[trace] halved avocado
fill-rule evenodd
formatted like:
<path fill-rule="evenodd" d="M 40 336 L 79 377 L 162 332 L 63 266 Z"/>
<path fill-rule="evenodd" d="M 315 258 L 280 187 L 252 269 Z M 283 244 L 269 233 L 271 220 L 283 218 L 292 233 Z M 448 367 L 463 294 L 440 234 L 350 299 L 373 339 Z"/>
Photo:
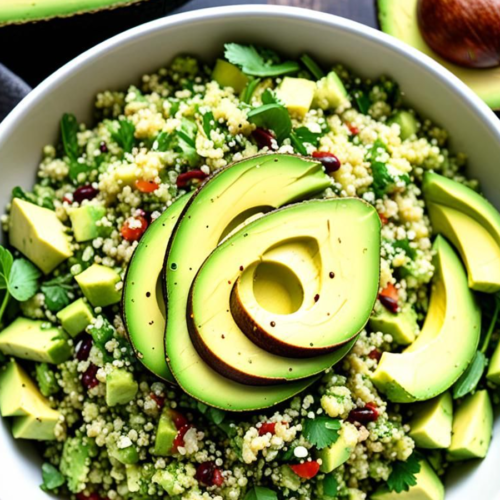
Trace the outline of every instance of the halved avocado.
<path fill-rule="evenodd" d="M 469 285 L 474 290 L 493 293 L 500 290 L 500 214 L 492 204 L 479 194 L 462 184 L 437 174 L 429 172 L 424 175 L 423 190 L 434 231 L 447 237 L 459 251 L 468 271 Z"/>
<path fill-rule="evenodd" d="M 162 293 L 161 275 L 165 253 L 171 235 L 178 218 L 188 201 L 191 195 L 187 194 L 180 198 L 164 211 L 160 217 L 151 224 L 141 239 L 130 262 L 125 279 L 122 307 L 124 324 L 130 340 L 138 358 L 144 366 L 157 376 L 172 383 L 176 383 L 165 360 L 164 343 L 165 321 L 165 305 Z"/>
<path fill-rule="evenodd" d="M 436 255 L 434 261 L 436 271 L 429 309 L 422 331 L 416 341 L 402 353 L 384 352 L 372 379 L 378 389 L 385 393 L 390 401 L 401 403 L 428 400 L 442 393 L 451 387 L 466 369 L 475 354 L 480 337 L 481 313 L 473 294 L 468 287 L 466 273 L 460 260 L 448 242 L 443 237 L 437 236 L 433 248 Z"/>
<path fill-rule="evenodd" d="M 384 32 L 401 40 L 433 58 L 452 72 L 474 91 L 493 109 L 500 109 L 500 68 L 486 69 L 470 69 L 458 66 L 445 60 L 436 54 L 425 42 L 420 32 L 417 21 L 417 0 L 378 0 L 378 15 L 381 28 Z"/>
<path fill-rule="evenodd" d="M 379 277 L 380 218 L 372 206 L 358 199 L 310 200 L 272 212 L 247 225 L 218 247 L 205 262 L 192 285 L 188 308 L 188 325 L 192 342 L 205 361 L 222 374 L 239 382 L 260 385 L 305 378 L 325 370 L 340 360 L 352 346 L 351 342 L 366 324 L 377 297 Z"/>
<path fill-rule="evenodd" d="M 319 194 L 331 184 L 320 163 L 303 158 L 287 155 L 272 154 L 249 158 L 222 170 L 204 183 L 191 199 L 178 221 L 168 248 L 165 262 L 167 307 L 166 352 L 171 371 L 179 384 L 187 393 L 209 405 L 235 411 L 252 410 L 271 406 L 292 396 L 314 382 L 310 379 L 283 385 L 260 387 L 241 385 L 222 376 L 206 364 L 193 346 L 189 334 L 186 317 L 188 296 L 193 280 L 204 261 L 226 235 L 252 215 L 272 209 Z"/>

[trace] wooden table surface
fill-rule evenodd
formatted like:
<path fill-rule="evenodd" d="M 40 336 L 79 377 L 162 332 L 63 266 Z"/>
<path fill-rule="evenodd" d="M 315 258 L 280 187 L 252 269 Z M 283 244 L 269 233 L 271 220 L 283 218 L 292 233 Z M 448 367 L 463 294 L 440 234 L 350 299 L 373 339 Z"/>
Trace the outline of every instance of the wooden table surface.
<path fill-rule="evenodd" d="M 293 6 L 308 8 L 337 15 L 354 20 L 373 27 L 377 27 L 375 0 L 190 0 L 185 5 L 177 11 L 181 12 L 192 10 L 214 6 L 246 4 L 265 4 Z"/>

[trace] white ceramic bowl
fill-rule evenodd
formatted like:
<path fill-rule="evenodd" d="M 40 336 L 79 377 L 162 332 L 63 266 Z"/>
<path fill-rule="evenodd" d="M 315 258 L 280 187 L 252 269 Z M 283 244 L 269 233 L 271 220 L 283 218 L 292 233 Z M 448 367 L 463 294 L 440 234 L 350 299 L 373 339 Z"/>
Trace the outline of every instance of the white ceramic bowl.
<path fill-rule="evenodd" d="M 36 88 L 0 125 L 0 203 L 2 207 L 8 202 L 12 187 L 19 185 L 30 189 L 43 146 L 57 140 L 59 119 L 64 112 L 73 112 L 82 120 L 90 121 L 93 100 L 96 92 L 107 89 L 121 89 L 134 82 L 143 74 L 162 66 L 178 53 L 193 53 L 211 62 L 219 54 L 225 42 L 255 43 L 269 46 L 291 56 L 298 56 L 306 52 L 326 64 L 341 61 L 361 75 L 374 76 L 386 73 L 397 80 L 413 106 L 449 130 L 452 138 L 452 148 L 466 152 L 470 159 L 469 174 L 479 179 L 488 197 L 500 208 L 500 122 L 484 103 L 453 75 L 424 55 L 377 31 L 341 18 L 302 9 L 261 6 L 243 6 L 209 9 L 165 18 L 128 31 L 90 50 L 65 66 Z M 48 498 L 40 489 L 40 459 L 30 443 L 16 442 L 11 438 L 6 421 L 0 421 L 0 500 L 40 500 Z M 447 500 L 500 499 L 500 422 L 496 421 L 496 434 L 487 459 L 463 468 L 456 468 L 448 480 Z"/>

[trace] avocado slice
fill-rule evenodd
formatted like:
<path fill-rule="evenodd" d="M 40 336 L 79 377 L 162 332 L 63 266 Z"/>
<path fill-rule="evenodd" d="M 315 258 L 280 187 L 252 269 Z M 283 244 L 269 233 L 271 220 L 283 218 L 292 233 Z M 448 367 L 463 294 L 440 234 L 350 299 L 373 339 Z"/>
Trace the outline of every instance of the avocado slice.
<path fill-rule="evenodd" d="M 165 305 L 162 292 L 161 275 L 165 253 L 171 235 L 178 218 L 188 201 L 191 195 L 187 194 L 177 200 L 156 220 L 149 227 L 139 242 L 128 267 L 124 288 L 122 306 L 124 323 L 129 338 L 138 358 L 144 366 L 157 376 L 171 383 L 175 383 L 165 358 L 164 349 L 165 315 Z"/>
<path fill-rule="evenodd" d="M 121 291 L 116 288 L 117 283 L 121 281 L 120 275 L 112 268 L 98 264 L 93 265 L 75 277 L 75 278 L 83 293 L 90 303 L 95 307 L 105 307 L 120 302 L 121 298 Z"/>
<path fill-rule="evenodd" d="M 244 90 L 249 80 L 247 76 L 236 66 L 222 59 L 217 59 L 212 75 L 212 79 L 218 83 L 222 88 L 227 87 L 232 87 L 237 95 Z"/>
<path fill-rule="evenodd" d="M 190 340 L 186 317 L 188 295 L 193 281 L 203 262 L 225 236 L 246 219 L 254 214 L 266 211 L 319 194 L 332 183 L 319 162 L 290 155 L 271 154 L 248 158 L 218 172 L 196 192 L 184 210 L 170 240 L 165 262 L 167 307 L 166 349 L 169 365 L 176 380 L 187 393 L 209 405 L 235 411 L 252 410 L 271 406 L 292 396 L 311 384 L 313 380 L 305 380 L 289 384 L 263 387 L 247 386 L 232 381 L 222 376 L 206 364 L 199 355 Z"/>
<path fill-rule="evenodd" d="M 242 383 L 267 384 L 304 378 L 325 370 L 340 360 L 351 346 L 351 342 L 363 328 L 373 308 L 378 292 L 380 237 L 380 220 L 374 208 L 359 199 L 333 199 L 308 201 L 275 211 L 256 220 L 222 243 L 205 261 L 192 286 L 188 313 L 191 338 L 200 355 L 217 371 Z"/>
<path fill-rule="evenodd" d="M 343 422 L 339 432 L 339 436 L 336 442 L 328 447 L 317 452 L 316 457 L 322 460 L 321 464 L 320 471 L 324 473 L 329 473 L 343 464 L 349 459 L 358 442 L 359 433 L 354 425 L 348 422 Z"/>
<path fill-rule="evenodd" d="M 389 491 L 385 486 L 381 488 L 371 495 L 371 500 L 444 500 L 445 494 L 444 486 L 438 476 L 426 460 L 420 461 L 421 470 L 416 475 L 416 484 L 410 487 L 409 491 L 404 491 L 397 493 L 393 491 Z"/>
<path fill-rule="evenodd" d="M 466 369 L 475 354 L 480 337 L 481 313 L 473 294 L 468 287 L 466 274 L 461 261 L 448 242 L 439 235 L 433 245 L 435 256 L 434 263 L 436 270 L 428 313 L 422 331 L 416 341 L 402 353 L 384 353 L 371 379 L 379 390 L 385 393 L 391 402 L 410 402 L 428 400 L 440 394 L 450 388 Z M 429 365 L 433 367 L 432 371 L 428 370 Z"/>
<path fill-rule="evenodd" d="M 57 217 L 54 211 L 36 205 L 15 197 L 12 203 L 9 221 L 9 243 L 23 254 L 46 274 L 50 273 L 61 263 L 73 255 L 65 227 Z"/>
<path fill-rule="evenodd" d="M 3 354 L 33 361 L 57 364 L 64 362 L 69 358 L 72 352 L 64 333 L 60 330 L 52 327 L 46 328 L 46 323 L 25 318 L 19 317 L 0 333 L 0 350 Z"/>
<path fill-rule="evenodd" d="M 474 91 L 493 109 L 500 109 L 500 68 L 484 69 L 468 69 L 449 62 L 437 55 L 425 42 L 420 32 L 417 21 L 417 0 L 377 0 L 379 21 L 382 30 L 419 50 L 437 61 L 451 71 Z"/>
<path fill-rule="evenodd" d="M 447 391 L 436 398 L 416 406 L 414 410 L 415 415 L 410 422 L 411 431 L 410 434 L 419 448 L 434 449 L 449 448 L 451 442 L 453 418 L 453 405 L 451 393 Z"/>
<path fill-rule="evenodd" d="M 410 344 L 414 341 L 419 330 L 416 313 L 411 305 L 405 305 L 398 313 L 392 313 L 382 306 L 375 311 L 369 321 L 369 325 L 372 331 L 376 332 L 380 331 L 386 334 L 390 334 L 395 342 L 400 345 L 406 345 Z"/>
<path fill-rule="evenodd" d="M 67 333 L 73 337 L 75 337 L 84 331 L 91 323 L 94 318 L 94 315 L 92 310 L 83 298 L 80 298 L 75 301 L 57 313 L 57 317 L 61 322 L 63 328 Z"/>
<path fill-rule="evenodd" d="M 284 77 L 280 85 L 277 90 L 278 97 L 284 102 L 287 109 L 292 115 L 304 118 L 307 113 L 310 109 L 314 98 L 317 86 L 315 82 L 302 78 Z"/>
<path fill-rule="evenodd" d="M 476 458 L 484 458 L 487 454 L 492 437 L 493 425 L 493 411 L 491 401 L 487 390 L 479 390 L 475 394 L 467 396 L 457 410 L 455 416 L 453 424 L 453 432 L 451 444 L 448 451 L 448 460 L 453 461 L 464 460 Z"/>

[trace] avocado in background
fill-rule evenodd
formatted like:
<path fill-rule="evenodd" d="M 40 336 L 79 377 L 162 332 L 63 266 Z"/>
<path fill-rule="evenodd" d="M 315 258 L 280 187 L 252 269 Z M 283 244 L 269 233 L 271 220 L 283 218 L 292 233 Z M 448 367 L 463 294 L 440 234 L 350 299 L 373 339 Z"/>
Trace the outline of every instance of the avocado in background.
<path fill-rule="evenodd" d="M 399 125 L 400 129 L 400 138 L 404 141 L 410 138 L 415 137 L 418 131 L 418 123 L 416 118 L 414 114 L 409 111 L 405 110 L 399 110 L 387 121 L 388 125 L 395 123 Z"/>
<path fill-rule="evenodd" d="M 19 317 L 0 333 L 0 351 L 4 354 L 27 360 L 57 364 L 64 362 L 71 356 L 72 350 L 68 342 L 65 334 L 60 330 L 54 327 L 44 328 L 48 324 L 41 321 L 37 321 L 21 317 Z"/>
<path fill-rule="evenodd" d="M 414 416 L 409 424 L 411 429 L 409 436 L 415 441 L 416 446 L 420 448 L 431 449 L 449 448 L 451 443 L 453 419 L 453 403 L 451 394 L 448 391 L 434 399 L 418 405 L 413 408 Z"/>
<path fill-rule="evenodd" d="M 247 76 L 236 66 L 222 59 L 218 59 L 212 73 L 212 79 L 216 81 L 222 88 L 227 87 L 232 87 L 237 95 L 241 93 L 249 81 Z"/>
<path fill-rule="evenodd" d="M 413 343 L 419 331 L 416 313 L 411 305 L 406 305 L 398 313 L 392 313 L 382 306 L 376 307 L 375 311 L 369 321 L 369 325 L 373 332 L 381 332 L 385 334 L 390 334 L 395 342 L 400 345 L 407 345 Z"/>
<path fill-rule="evenodd" d="M 303 119 L 311 107 L 317 87 L 316 82 L 302 78 L 289 77 L 285 76 L 282 81 L 277 90 L 277 97 L 284 102 L 287 109 L 292 116 L 296 116 Z"/>
<path fill-rule="evenodd" d="M 157 219 L 149 226 L 146 232 L 141 238 L 129 264 L 125 281 L 122 306 L 124 325 L 131 343 L 140 362 L 153 373 L 162 379 L 175 384 L 164 354 L 165 307 L 161 283 L 162 278 L 161 274 L 166 250 L 174 227 L 182 211 L 190 199 L 191 194 L 187 194 L 177 200 Z"/>
<path fill-rule="evenodd" d="M 322 460 L 320 471 L 323 473 L 329 473 L 343 464 L 350 458 L 351 454 L 358 443 L 359 433 L 355 426 L 348 422 L 343 422 L 339 432 L 339 436 L 336 442 L 328 447 L 317 452 L 316 457 Z"/>
<path fill-rule="evenodd" d="M 493 410 L 490 398 L 487 390 L 481 390 L 473 394 L 466 397 L 455 413 L 453 425 L 453 432 L 452 441 L 448 451 L 448 460 L 453 461 L 464 460 L 476 458 L 484 458 L 487 454 L 492 437 L 493 427 Z"/>
<path fill-rule="evenodd" d="M 73 255 L 68 237 L 64 226 L 53 211 L 15 197 L 12 203 L 9 221 L 9 243 L 23 254 L 46 274 L 50 273 L 61 263 Z"/>
<path fill-rule="evenodd" d="M 377 368 L 372 376 L 372 380 L 378 389 L 387 395 L 389 401 L 404 403 L 429 400 L 449 389 L 468 367 L 476 352 L 479 341 L 481 328 L 481 313 L 474 296 L 468 286 L 466 273 L 458 256 L 448 242 L 439 235 L 433 244 L 435 272 L 429 307 L 424 325 L 420 334 L 414 343 L 401 353 L 384 352 Z M 427 369 L 432 365 L 432 370 Z"/>
<path fill-rule="evenodd" d="M 421 469 L 415 476 L 417 483 L 409 488 L 409 490 L 398 493 L 388 490 L 387 487 L 382 487 L 370 496 L 372 500 L 444 500 L 445 494 L 445 489 L 440 479 L 427 461 L 423 460 L 420 463 Z"/>
<path fill-rule="evenodd" d="M 335 72 L 331 71 L 328 75 L 319 80 L 316 88 L 313 102 L 313 106 L 327 111 L 328 109 L 335 110 L 340 107 L 345 105 L 349 102 L 348 93 L 343 83 Z"/>
<path fill-rule="evenodd" d="M 83 293 L 90 303 L 95 307 L 104 307 L 118 303 L 121 299 L 121 291 L 116 288 L 117 283 L 121 281 L 120 275 L 112 268 L 98 264 L 94 264 L 74 278 L 79 285 Z"/>
<path fill-rule="evenodd" d="M 80 298 L 75 301 L 57 313 L 57 317 L 61 322 L 63 329 L 70 335 L 74 337 L 83 332 L 91 323 L 94 318 L 92 310 L 83 298 Z"/>
<path fill-rule="evenodd" d="M 470 69 L 458 66 L 445 60 L 436 54 L 426 43 L 421 35 L 417 21 L 417 0 L 377 0 L 379 21 L 381 29 L 386 33 L 395 37 L 433 58 L 457 76 L 483 99 L 492 109 L 500 109 L 500 67 L 489 69 Z"/>
<path fill-rule="evenodd" d="M 170 367 L 177 381 L 187 393 L 209 405 L 231 410 L 253 410 L 271 406 L 296 394 L 311 384 L 314 378 L 282 385 L 259 387 L 243 385 L 229 380 L 210 368 L 199 355 L 191 342 L 186 320 L 187 302 L 192 282 L 197 272 L 207 257 L 228 234 L 248 218 L 257 213 L 266 212 L 284 205 L 312 197 L 319 194 L 331 185 L 331 179 L 325 173 L 321 164 L 306 158 L 282 154 L 272 154 L 248 158 L 225 168 L 209 179 L 194 195 L 178 223 L 170 241 L 165 264 L 166 274 L 167 306 L 166 352 Z"/>
<path fill-rule="evenodd" d="M 127 404 L 134 399 L 138 391 L 138 384 L 134 379 L 133 374 L 126 370 L 116 368 L 110 373 L 106 375 L 106 404 L 110 407 Z"/>

